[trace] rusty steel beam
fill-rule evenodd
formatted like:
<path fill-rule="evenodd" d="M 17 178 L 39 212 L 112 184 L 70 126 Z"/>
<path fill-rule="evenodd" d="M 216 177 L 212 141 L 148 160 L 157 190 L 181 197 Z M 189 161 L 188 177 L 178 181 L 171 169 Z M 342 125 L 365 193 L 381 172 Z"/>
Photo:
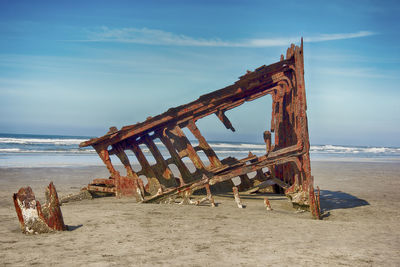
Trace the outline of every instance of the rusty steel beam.
<path fill-rule="evenodd" d="M 134 195 L 139 202 L 171 202 L 177 197 L 182 197 L 182 203 L 191 203 L 190 197 L 192 193 L 200 189 L 205 189 L 208 196 L 197 203 L 208 201 L 213 204 L 212 191 L 231 190 L 233 186 L 232 178 L 239 177 L 241 182 L 233 191 L 238 197 L 238 191 L 259 192 L 271 187 L 275 192 L 285 194 L 292 202 L 294 206 L 310 210 L 314 218 L 320 218 L 319 194 L 315 194 L 311 173 L 309 153 L 309 140 L 306 110 L 306 99 L 304 78 L 303 41 L 300 46 L 291 45 L 286 52 L 286 58 L 282 55 L 280 61 L 270 65 L 261 67 L 252 72 L 248 72 L 232 85 L 205 95 L 190 103 L 173 108 L 155 117 L 149 117 L 146 121 L 118 129 L 112 126 L 107 134 L 81 143 L 80 147 L 93 146 L 110 172 L 110 178 L 106 180 L 97 179 L 88 186 L 88 190 L 114 193 L 118 197 Z M 226 111 L 269 94 L 272 98 L 271 126 L 262 133 L 266 145 L 265 155 L 258 157 L 250 153 L 248 157 L 241 159 L 231 158 L 219 159 L 215 152 L 205 139 L 196 125 L 197 121 L 207 116 L 217 116 L 228 130 L 236 131 L 226 114 Z M 109 155 L 116 155 L 125 167 L 127 173 L 124 177 L 114 168 Z M 134 172 L 125 151 L 132 151 L 142 168 L 139 172 Z M 146 145 L 157 163 L 150 165 L 139 145 Z M 154 142 L 158 138 L 165 146 L 171 156 L 165 159 Z M 181 129 L 187 128 L 200 143 L 194 147 Z M 204 152 L 210 164 L 206 165 L 199 156 L 198 151 Z M 195 168 L 195 172 L 190 172 L 184 161 L 189 159 Z M 180 173 L 175 175 L 168 166 L 175 163 Z M 146 175 L 148 183 L 144 188 L 140 175 Z M 251 172 L 256 172 L 256 176 L 252 179 L 247 176 Z M 267 172 L 262 170 L 268 168 Z"/>

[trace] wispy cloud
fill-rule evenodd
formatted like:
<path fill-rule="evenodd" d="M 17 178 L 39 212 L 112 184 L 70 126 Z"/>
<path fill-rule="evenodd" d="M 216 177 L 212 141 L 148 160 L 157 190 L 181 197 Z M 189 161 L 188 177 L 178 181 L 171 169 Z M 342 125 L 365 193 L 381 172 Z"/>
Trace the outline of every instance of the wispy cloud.
<path fill-rule="evenodd" d="M 321 68 L 310 70 L 316 74 L 322 74 L 323 77 L 330 76 L 348 77 L 355 78 L 388 79 L 399 79 L 399 74 L 397 70 L 384 71 L 380 69 L 370 68 L 346 68 L 340 67 L 342 68 Z"/>
<path fill-rule="evenodd" d="M 239 41 L 227 41 L 216 38 L 212 39 L 196 38 L 193 37 L 155 29 L 141 28 L 116 28 L 112 29 L 107 27 L 103 27 L 90 32 L 88 38 L 80 41 L 95 42 L 105 42 L 128 43 L 155 45 L 184 46 L 213 47 L 261 47 L 286 46 L 291 43 L 297 42 L 301 36 L 280 38 L 263 38 L 247 39 Z M 304 42 L 319 42 L 357 38 L 365 37 L 377 34 L 370 31 L 358 31 L 360 32 L 348 33 L 322 34 L 304 37 Z"/>
<path fill-rule="evenodd" d="M 349 39 L 365 37 L 373 35 L 377 34 L 376 33 L 369 31 L 358 31 L 360 32 L 351 33 L 347 33 L 327 34 L 321 34 L 317 36 L 311 37 L 306 37 L 305 36 L 304 41 L 309 42 L 319 42 L 336 40 Z"/>
<path fill-rule="evenodd" d="M 87 41 L 100 42 L 109 42 L 132 43 L 142 44 L 159 45 L 189 46 L 232 46 L 233 43 L 226 42 L 219 39 L 207 39 L 195 38 L 188 36 L 180 34 L 175 34 L 173 33 L 155 29 L 141 28 L 131 28 L 111 29 L 107 27 L 101 27 L 99 30 L 90 32 L 89 37 Z"/>

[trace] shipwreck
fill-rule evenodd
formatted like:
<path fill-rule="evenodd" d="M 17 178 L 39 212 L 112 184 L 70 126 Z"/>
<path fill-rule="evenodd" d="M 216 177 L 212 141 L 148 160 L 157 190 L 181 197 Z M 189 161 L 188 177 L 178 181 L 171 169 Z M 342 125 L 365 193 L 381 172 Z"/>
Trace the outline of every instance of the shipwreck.
<path fill-rule="evenodd" d="M 148 118 L 143 122 L 123 127 L 119 130 L 113 127 L 103 136 L 80 143 L 80 147 L 92 146 L 106 166 L 110 174 L 108 178 L 94 179 L 86 188 L 91 192 L 103 192 L 113 194 L 117 197 L 135 197 L 138 202 L 149 203 L 161 203 L 174 201 L 176 197 L 182 198 L 182 203 L 191 203 L 190 195 L 202 188 L 207 195 L 195 204 L 208 201 L 214 206 L 213 192 L 233 188 L 236 197 L 237 192 L 272 187 L 276 193 L 285 194 L 295 207 L 309 210 L 314 218 L 320 218 L 319 193 L 314 192 L 313 177 L 311 173 L 309 151 L 309 138 L 307 122 L 303 56 L 303 40 L 300 46 L 291 45 L 287 50 L 285 58 L 282 54 L 279 62 L 266 66 L 262 66 L 242 76 L 234 84 L 202 96 L 190 103 L 173 108 L 157 116 Z M 270 94 L 272 102 L 271 126 L 262 133 L 265 143 L 265 155 L 257 156 L 250 153 L 247 157 L 239 159 L 231 157 L 220 159 L 201 133 L 196 124 L 197 121 L 207 116 L 216 116 L 228 130 L 236 131 L 225 112 L 243 104 L 265 96 Z M 116 155 L 126 169 L 126 175 L 117 171 L 110 159 L 110 155 Z M 168 150 L 170 157 L 164 158 L 156 144 L 154 139 L 159 139 Z M 141 167 L 140 171 L 134 171 L 126 151 L 135 156 Z M 148 161 L 142 148 L 144 144 L 155 158 L 155 165 Z M 187 128 L 197 140 L 198 145 L 193 145 L 184 133 L 183 128 Z M 204 163 L 197 152 L 203 151 L 208 159 L 209 164 Z M 190 171 L 184 161 L 189 160 L 194 166 L 196 171 Z M 240 177 L 240 183 L 236 188 L 231 180 L 236 177 Z M 179 171 L 178 175 L 171 170 L 170 164 L 174 164 Z M 256 176 L 250 180 L 248 173 L 256 172 Z M 145 187 L 141 175 L 147 178 L 148 183 Z"/>

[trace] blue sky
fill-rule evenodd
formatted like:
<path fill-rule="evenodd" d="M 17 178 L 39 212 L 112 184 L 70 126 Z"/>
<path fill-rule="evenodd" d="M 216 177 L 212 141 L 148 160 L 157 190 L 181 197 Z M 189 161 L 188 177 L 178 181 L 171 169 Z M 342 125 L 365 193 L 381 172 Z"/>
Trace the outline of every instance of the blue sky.
<path fill-rule="evenodd" d="M 231 84 L 247 71 L 276 62 L 292 41 L 299 44 L 300 36 L 304 37 L 306 84 L 310 138 L 312 144 L 375 145 L 400 146 L 400 64 L 399 39 L 400 25 L 397 16 L 400 12 L 399 1 L 12 1 L 0 0 L 0 133 L 61 134 L 95 136 L 103 135 L 111 125 L 119 127 L 138 122 L 165 111 L 170 107 L 187 103 L 204 94 Z M 215 117 L 199 120 L 199 129 L 211 140 L 262 142 L 262 133 L 269 125 L 271 99 L 265 98 L 246 104 L 227 114 L 238 132 L 230 134 Z"/>

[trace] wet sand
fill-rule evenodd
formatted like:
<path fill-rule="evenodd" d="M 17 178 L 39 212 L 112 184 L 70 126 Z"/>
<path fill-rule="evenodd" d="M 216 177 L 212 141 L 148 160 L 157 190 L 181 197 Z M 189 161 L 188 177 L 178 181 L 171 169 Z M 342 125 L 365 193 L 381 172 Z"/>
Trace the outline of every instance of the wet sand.
<path fill-rule="evenodd" d="M 239 210 L 230 194 L 215 196 L 218 207 L 165 204 L 138 204 L 130 199 L 100 198 L 64 204 L 62 208 L 65 223 L 70 227 L 69 231 L 32 236 L 21 234 L 12 200 L 12 196 L 20 187 L 30 185 L 40 201 L 44 198 L 44 190 L 50 181 L 54 182 L 60 196 L 76 192 L 94 178 L 107 177 L 106 167 L 56 168 L 0 168 L 0 266 L 52 265 L 119 266 L 123 265 L 148 266 L 160 265 L 187 266 L 266 266 L 270 265 L 289 266 L 337 265 L 366 266 L 400 266 L 400 163 L 322 162 L 312 161 L 312 171 L 316 184 L 321 188 L 321 205 L 324 212 L 323 221 L 312 220 L 308 212 L 302 213 L 296 212 L 284 196 L 269 196 L 273 211 L 267 211 L 263 205 L 263 196 L 241 195 L 246 208 Z"/>

